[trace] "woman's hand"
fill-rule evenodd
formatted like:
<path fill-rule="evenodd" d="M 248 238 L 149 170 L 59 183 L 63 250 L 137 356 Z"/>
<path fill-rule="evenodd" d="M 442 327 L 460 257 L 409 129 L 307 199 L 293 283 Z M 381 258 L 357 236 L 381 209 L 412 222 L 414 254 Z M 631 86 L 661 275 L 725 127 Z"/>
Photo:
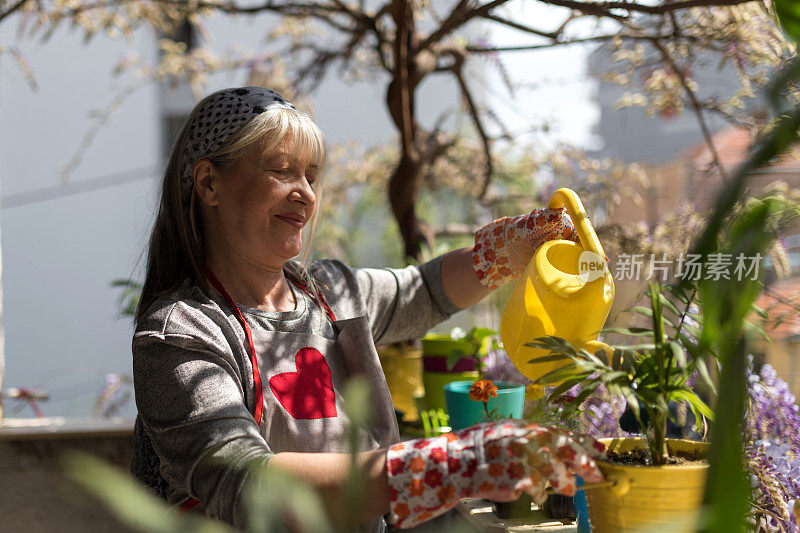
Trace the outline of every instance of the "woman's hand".
<path fill-rule="evenodd" d="M 564 207 L 556 209 L 545 208 L 533 210 L 530 214 L 498 219 L 480 229 L 475 235 L 475 243 L 472 253 L 473 267 L 481 284 L 493 289 L 520 276 L 538 248 L 548 240 L 567 239 L 580 242 L 572 222 Z"/>
<path fill-rule="evenodd" d="M 575 492 L 575 474 L 581 475 L 587 482 L 601 481 L 602 477 L 593 459 L 604 451 L 604 446 L 592 438 L 571 436 L 556 428 L 529 424 L 519 420 L 510 420 L 501 422 L 483 424 L 438 437 L 398 443 L 387 451 L 387 463 L 391 518 L 398 528 L 409 528 L 443 513 L 457 504 L 461 498 L 470 497 L 491 499 L 497 501 L 514 501 L 524 491 L 530 494 L 537 503 L 545 501 L 547 484 L 559 493 L 572 496 Z"/>

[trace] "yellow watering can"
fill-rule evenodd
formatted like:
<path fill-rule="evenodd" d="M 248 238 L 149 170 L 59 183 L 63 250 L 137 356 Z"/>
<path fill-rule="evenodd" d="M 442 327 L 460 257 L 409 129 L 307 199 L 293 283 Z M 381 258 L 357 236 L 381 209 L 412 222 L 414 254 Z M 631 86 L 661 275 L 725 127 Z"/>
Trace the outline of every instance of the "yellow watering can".
<path fill-rule="evenodd" d="M 593 353 L 602 348 L 610 354 L 614 350 L 596 339 L 606 320 L 613 302 L 615 292 L 612 276 L 607 266 L 606 256 L 577 194 L 569 189 L 563 188 L 555 191 L 547 206 L 552 209 L 566 207 L 582 244 L 567 240 L 548 241 L 539 248 L 518 281 L 502 315 L 500 333 L 505 349 L 514 365 L 528 378 L 535 381 L 546 374 L 569 363 L 565 360 L 531 364 L 529 360 L 549 354 L 547 350 L 524 346 L 535 338 L 551 335 L 563 338 L 577 348 L 583 348 Z"/>

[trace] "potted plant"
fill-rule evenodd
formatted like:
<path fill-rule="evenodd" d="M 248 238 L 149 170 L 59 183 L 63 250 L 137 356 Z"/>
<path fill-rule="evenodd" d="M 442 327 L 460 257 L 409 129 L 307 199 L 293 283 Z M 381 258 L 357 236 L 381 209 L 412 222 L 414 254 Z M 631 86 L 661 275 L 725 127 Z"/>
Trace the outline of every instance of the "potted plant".
<path fill-rule="evenodd" d="M 703 425 L 706 419 L 713 419 L 713 413 L 693 387 L 692 380 L 695 373 L 713 390 L 713 385 L 708 369 L 697 348 L 698 326 L 702 318 L 693 300 L 695 292 L 688 294 L 677 286 L 651 283 L 646 295 L 649 299 L 649 307 L 635 307 L 629 310 L 650 319 L 649 327 L 612 328 L 606 331 L 643 339 L 639 344 L 614 347 L 613 355 L 599 349 L 595 354 L 575 347 L 558 337 L 540 337 L 529 344 L 533 347 L 549 350 L 548 355 L 530 360 L 533 364 L 563 361 L 564 365 L 538 379 L 538 385 L 556 385 L 547 398 L 551 402 L 576 385 L 580 385 L 581 392 L 566 408 L 578 409 L 585 399 L 603 384 L 611 394 L 625 397 L 641 429 L 642 437 L 601 439 L 608 449 L 599 465 L 607 484 L 586 491 L 590 518 L 595 532 L 623 532 L 672 521 L 697 509 L 701 504 L 708 465 L 704 458 L 709 444 L 666 438 L 670 402 L 686 403 L 691 408 L 698 424 Z"/>
<path fill-rule="evenodd" d="M 448 413 L 450 417 L 450 425 L 453 430 L 462 429 L 486 421 L 493 421 L 510 418 L 522 418 L 524 404 L 525 386 L 514 382 L 486 380 L 482 379 L 473 381 L 457 381 L 446 384 L 444 389 Z"/>
<path fill-rule="evenodd" d="M 467 381 L 451 382 L 444 387 L 452 429 L 457 429 L 488 421 L 497 421 L 510 418 L 521 418 L 523 413 L 525 386 L 514 382 L 495 382 L 489 379 L 481 379 L 473 382 Z M 506 502 L 493 502 L 496 515 L 501 518 L 520 518 L 529 516 L 532 511 L 532 499 L 524 492 L 516 501 Z"/>
<path fill-rule="evenodd" d="M 446 409 L 446 405 L 443 388 L 447 383 L 463 380 L 473 381 L 478 378 L 481 367 L 481 360 L 487 353 L 488 348 L 491 344 L 491 337 L 498 332 L 487 328 L 475 328 L 465 331 L 460 328 L 454 328 L 450 334 L 428 334 L 422 340 L 422 357 L 423 371 L 422 376 L 425 393 L 424 406 L 426 410 Z"/>

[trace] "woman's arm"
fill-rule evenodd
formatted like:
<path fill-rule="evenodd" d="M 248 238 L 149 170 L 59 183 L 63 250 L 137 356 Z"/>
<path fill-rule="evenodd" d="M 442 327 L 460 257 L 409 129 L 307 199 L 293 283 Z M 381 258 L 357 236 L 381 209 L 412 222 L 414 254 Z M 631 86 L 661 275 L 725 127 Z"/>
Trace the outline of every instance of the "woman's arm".
<path fill-rule="evenodd" d="M 464 248 L 449 252 L 443 257 L 441 275 L 443 287 L 446 295 L 453 304 L 462 309 L 469 307 L 477 303 L 493 291 L 480 283 L 474 269 L 472 248 Z"/>
<path fill-rule="evenodd" d="M 379 449 L 356 454 L 357 462 L 364 473 L 365 479 L 363 491 L 358 500 L 360 516 L 348 516 L 348 507 L 344 489 L 349 476 L 351 455 L 338 453 L 305 453 L 283 452 L 277 454 L 270 460 L 270 468 L 277 468 L 318 489 L 331 519 L 337 526 L 345 528 L 372 520 L 389 512 L 389 490 L 386 466 L 386 449 Z"/>

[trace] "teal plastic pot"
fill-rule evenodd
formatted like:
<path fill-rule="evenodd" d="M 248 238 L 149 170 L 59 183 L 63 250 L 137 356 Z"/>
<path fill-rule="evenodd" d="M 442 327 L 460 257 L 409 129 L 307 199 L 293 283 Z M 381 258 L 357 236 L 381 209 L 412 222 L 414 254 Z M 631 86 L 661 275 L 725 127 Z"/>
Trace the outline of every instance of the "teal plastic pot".
<path fill-rule="evenodd" d="M 485 421 L 483 403 L 469 398 L 469 390 L 474 381 L 455 381 L 444 385 L 445 399 L 451 428 L 455 430 L 465 428 Z M 497 388 L 497 397 L 490 399 L 487 406 L 490 412 L 496 408 L 498 415 L 504 418 L 521 418 L 523 413 L 525 389 L 524 385 L 513 382 L 493 382 Z"/>

